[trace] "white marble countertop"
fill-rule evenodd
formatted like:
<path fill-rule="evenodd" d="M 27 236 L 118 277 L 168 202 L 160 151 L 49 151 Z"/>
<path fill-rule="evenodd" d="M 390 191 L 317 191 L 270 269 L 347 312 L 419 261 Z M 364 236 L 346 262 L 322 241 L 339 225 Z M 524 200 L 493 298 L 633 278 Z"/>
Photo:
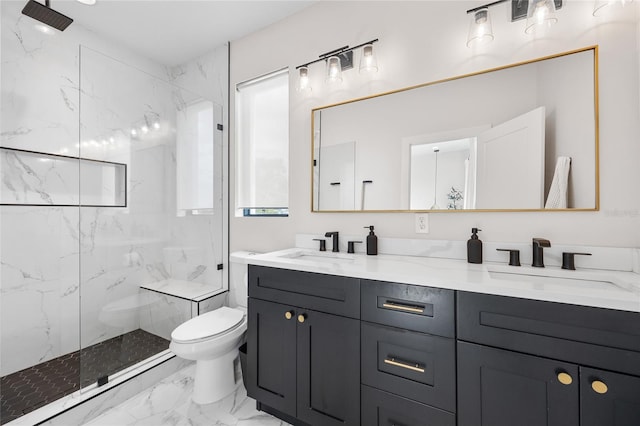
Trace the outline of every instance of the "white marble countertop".
<path fill-rule="evenodd" d="M 369 256 L 362 254 L 320 252 L 307 249 L 294 248 L 252 256 L 248 261 L 249 264 L 286 269 L 417 285 L 571 304 L 636 312 L 640 312 L 640 273 L 591 269 L 568 271 L 557 267 L 535 268 L 528 266 L 514 267 L 498 263 L 471 264 L 460 260 L 412 256 L 388 255 Z"/>

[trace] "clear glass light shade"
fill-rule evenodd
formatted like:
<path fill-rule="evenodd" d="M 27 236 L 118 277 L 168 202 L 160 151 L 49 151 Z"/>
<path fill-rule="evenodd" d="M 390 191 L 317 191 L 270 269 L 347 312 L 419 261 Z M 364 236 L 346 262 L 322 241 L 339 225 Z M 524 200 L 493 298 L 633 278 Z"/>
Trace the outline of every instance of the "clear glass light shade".
<path fill-rule="evenodd" d="M 467 42 L 467 47 L 472 47 L 476 45 L 488 43 L 494 40 L 491 19 L 488 9 L 484 8 L 477 11 L 471 16 Z"/>
<path fill-rule="evenodd" d="M 362 55 L 360 60 L 359 71 L 361 73 L 374 73 L 378 71 L 378 66 L 377 59 L 374 52 L 373 44 L 368 44 L 362 47 Z"/>
<path fill-rule="evenodd" d="M 336 56 L 332 56 L 327 59 L 326 66 L 326 81 L 329 83 L 338 83 L 342 82 L 342 71 L 340 58 Z"/>
<path fill-rule="evenodd" d="M 530 0 L 528 5 L 527 18 L 525 30 L 525 33 L 529 34 L 534 33 L 537 29 L 552 25 L 557 22 L 556 11 L 554 0 Z"/>
<path fill-rule="evenodd" d="M 305 66 L 298 68 L 299 73 L 297 86 L 296 88 L 298 92 L 305 93 L 311 92 L 312 90 L 309 79 L 308 72 L 308 68 Z"/>
<path fill-rule="evenodd" d="M 601 16 L 605 14 L 610 8 L 608 7 L 614 5 L 619 4 L 624 7 L 627 4 L 633 2 L 633 0 L 596 0 L 593 12 L 593 16 Z"/>

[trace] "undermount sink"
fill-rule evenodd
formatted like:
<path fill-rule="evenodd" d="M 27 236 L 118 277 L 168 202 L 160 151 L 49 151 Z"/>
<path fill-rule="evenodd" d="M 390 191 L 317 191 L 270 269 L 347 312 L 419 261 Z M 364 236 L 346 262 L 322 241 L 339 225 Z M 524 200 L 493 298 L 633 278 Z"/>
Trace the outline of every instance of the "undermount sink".
<path fill-rule="evenodd" d="M 510 281 L 519 281 L 537 285 L 543 285 L 548 287 L 559 286 L 574 286 L 578 289 L 600 289 L 615 288 L 633 292 L 640 292 L 640 288 L 632 283 L 619 280 L 612 276 L 606 271 L 572 271 L 554 268 L 515 267 L 500 265 L 492 265 L 487 267 L 489 275 L 492 279 Z"/>
<path fill-rule="evenodd" d="M 325 252 L 306 250 L 297 250 L 297 251 L 286 253 L 279 257 L 309 261 L 331 263 L 352 263 L 355 259 L 355 255 L 331 252 Z"/>

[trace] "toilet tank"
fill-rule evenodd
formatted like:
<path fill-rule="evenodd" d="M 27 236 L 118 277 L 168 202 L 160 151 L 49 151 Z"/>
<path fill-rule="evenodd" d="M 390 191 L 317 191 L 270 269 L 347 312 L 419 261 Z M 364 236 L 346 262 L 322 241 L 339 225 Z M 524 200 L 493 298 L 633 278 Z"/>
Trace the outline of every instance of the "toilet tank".
<path fill-rule="evenodd" d="M 247 307 L 248 287 L 248 260 L 253 256 L 260 253 L 244 251 L 230 253 L 229 260 L 229 306 L 234 307 Z"/>

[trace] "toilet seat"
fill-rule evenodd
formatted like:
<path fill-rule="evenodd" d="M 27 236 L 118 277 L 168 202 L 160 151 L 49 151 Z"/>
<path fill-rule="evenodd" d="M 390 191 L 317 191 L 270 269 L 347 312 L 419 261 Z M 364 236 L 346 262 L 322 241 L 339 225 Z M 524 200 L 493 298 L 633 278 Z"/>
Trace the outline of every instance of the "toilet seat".
<path fill-rule="evenodd" d="M 215 310 L 198 316 L 187 321 L 176 328 L 171 334 L 171 338 L 174 342 L 181 343 L 194 343 L 210 339 L 219 335 L 228 333 L 236 329 L 242 325 L 245 318 L 245 314 L 242 310 L 231 308 L 225 306 Z"/>

